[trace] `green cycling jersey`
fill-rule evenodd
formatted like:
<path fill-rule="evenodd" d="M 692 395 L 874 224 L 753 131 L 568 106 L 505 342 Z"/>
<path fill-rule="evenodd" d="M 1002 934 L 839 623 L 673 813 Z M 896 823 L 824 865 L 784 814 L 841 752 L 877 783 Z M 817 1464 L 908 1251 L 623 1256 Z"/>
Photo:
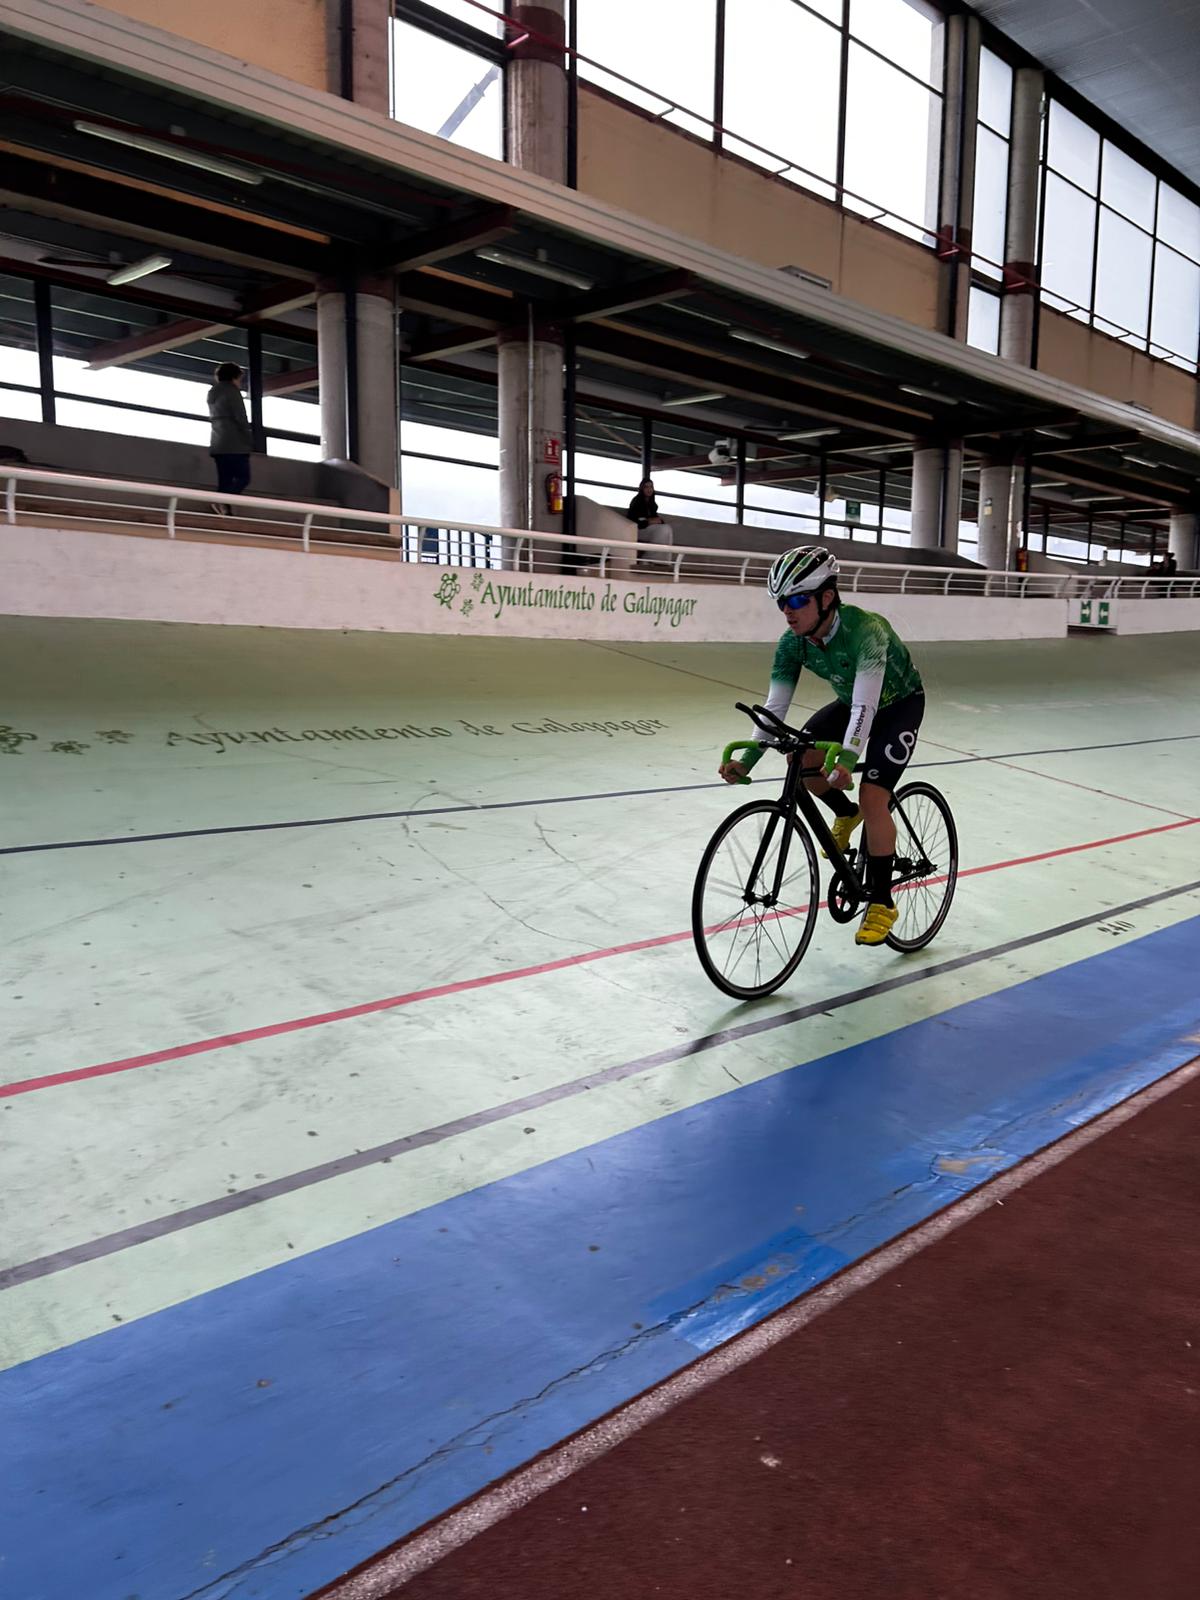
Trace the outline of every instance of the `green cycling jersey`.
<path fill-rule="evenodd" d="M 776 648 L 766 708 L 785 720 L 803 668 L 830 683 L 837 699 L 852 709 L 844 742 L 849 760 L 861 757 L 877 710 L 923 690 L 922 678 L 906 646 L 883 616 L 851 605 L 842 605 L 826 638 L 819 642 L 786 632 Z M 757 756 L 751 751 L 745 765 L 752 765 Z"/>

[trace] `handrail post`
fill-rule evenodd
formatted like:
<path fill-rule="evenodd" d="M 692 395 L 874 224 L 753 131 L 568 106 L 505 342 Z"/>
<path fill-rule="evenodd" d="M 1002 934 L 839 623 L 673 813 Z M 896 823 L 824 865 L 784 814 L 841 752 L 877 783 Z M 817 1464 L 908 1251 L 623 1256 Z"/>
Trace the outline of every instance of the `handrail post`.
<path fill-rule="evenodd" d="M 168 502 L 167 522 L 168 536 L 171 540 L 176 537 L 176 512 L 178 501 L 178 496 L 172 496 Z"/>
<path fill-rule="evenodd" d="M 746 574 L 750 557 L 748 556 L 743 559 L 741 566 L 738 580 L 740 585 L 744 585 L 746 581 Z"/>
<path fill-rule="evenodd" d="M 675 557 L 673 568 L 673 576 L 672 581 L 677 584 L 680 580 L 680 571 L 683 558 L 683 553 L 681 550 Z"/>
<path fill-rule="evenodd" d="M 601 547 L 598 568 L 598 576 L 601 578 L 607 578 L 607 564 L 610 552 L 610 548 L 607 544 Z"/>
<path fill-rule="evenodd" d="M 5 496 L 7 522 L 11 524 L 15 522 L 16 491 L 17 479 L 11 474 L 8 478 Z"/>
<path fill-rule="evenodd" d="M 301 534 L 302 550 L 307 553 L 310 549 L 310 532 L 313 519 L 313 513 L 309 512 L 303 519 Z"/>

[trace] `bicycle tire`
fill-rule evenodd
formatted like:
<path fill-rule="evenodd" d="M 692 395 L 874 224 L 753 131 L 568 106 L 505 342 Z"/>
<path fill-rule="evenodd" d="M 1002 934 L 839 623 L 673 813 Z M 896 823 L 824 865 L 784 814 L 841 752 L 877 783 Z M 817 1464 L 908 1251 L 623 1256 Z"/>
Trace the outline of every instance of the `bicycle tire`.
<path fill-rule="evenodd" d="M 815 850 L 811 838 L 796 816 L 777 801 L 756 801 L 743 806 L 723 820 L 706 847 L 697 870 L 692 899 L 692 932 L 699 962 L 714 985 L 735 999 L 761 998 L 774 992 L 793 974 L 806 953 L 816 923 L 819 904 L 819 877 Z M 764 828 L 755 839 L 753 851 L 748 839 L 741 848 L 747 865 L 739 869 L 731 848 L 732 874 L 746 875 L 766 829 L 766 819 L 773 815 L 783 827 L 791 830 L 788 859 L 790 868 L 793 849 L 800 848 L 807 881 L 800 905 L 786 905 L 769 918 L 748 910 L 777 956 L 782 954 L 779 941 L 771 937 L 768 921 L 786 934 L 798 926 L 799 935 L 794 949 L 783 957 L 778 970 L 763 978 L 760 961 L 756 961 L 757 980 L 753 983 L 737 982 L 733 974 L 750 947 L 748 942 L 735 958 L 732 968 L 721 965 L 712 946 L 718 934 L 729 928 L 734 938 L 746 925 L 746 913 L 735 911 L 723 923 L 713 925 L 706 920 L 705 895 L 711 871 L 722 847 L 741 825 L 757 815 L 764 818 Z M 736 905 L 737 888 L 721 889 L 725 905 Z M 789 890 L 788 901 L 800 897 Z"/>
<path fill-rule="evenodd" d="M 927 946 L 943 926 L 955 893 L 958 871 L 958 837 L 952 811 L 944 796 L 933 786 L 922 780 L 902 786 L 893 796 L 891 809 L 924 799 L 940 819 L 944 836 L 937 836 L 929 824 L 929 810 L 913 812 L 914 821 L 903 809 L 897 840 L 897 861 L 906 856 L 901 827 L 908 827 L 910 834 L 908 842 L 911 851 L 912 833 L 917 836 L 923 858 L 928 858 L 931 851 L 947 859 L 933 861 L 933 872 L 926 877 L 916 877 L 896 885 L 895 896 L 902 915 L 885 940 L 891 948 L 903 953 L 912 953 Z M 942 892 L 935 904 L 928 898 L 932 888 L 940 888 Z M 905 921 L 912 932 L 897 932 Z"/>

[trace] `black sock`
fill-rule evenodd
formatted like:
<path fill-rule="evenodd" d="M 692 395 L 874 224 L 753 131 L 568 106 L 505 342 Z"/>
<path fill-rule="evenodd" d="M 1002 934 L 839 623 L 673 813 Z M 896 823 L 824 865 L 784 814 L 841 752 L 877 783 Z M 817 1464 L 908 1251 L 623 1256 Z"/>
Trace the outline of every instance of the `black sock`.
<path fill-rule="evenodd" d="M 895 855 L 878 856 L 869 854 L 867 864 L 866 881 L 869 903 L 893 907 L 891 888 Z"/>
<path fill-rule="evenodd" d="M 817 798 L 837 817 L 852 817 L 857 815 L 858 807 L 845 792 L 831 788 Z"/>

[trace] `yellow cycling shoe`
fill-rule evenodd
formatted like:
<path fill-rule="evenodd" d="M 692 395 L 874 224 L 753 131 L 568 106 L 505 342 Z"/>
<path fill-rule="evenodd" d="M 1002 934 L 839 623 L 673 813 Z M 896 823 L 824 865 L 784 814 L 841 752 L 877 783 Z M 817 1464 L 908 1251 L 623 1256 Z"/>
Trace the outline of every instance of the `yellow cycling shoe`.
<path fill-rule="evenodd" d="M 841 816 L 833 818 L 830 830 L 833 838 L 839 849 L 844 854 L 848 848 L 854 833 L 864 820 L 862 812 L 858 811 L 854 815 L 845 817 Z M 828 860 L 828 852 L 822 851 L 822 856 Z"/>
<path fill-rule="evenodd" d="M 894 906 L 890 907 L 875 903 L 869 905 L 855 937 L 855 944 L 875 946 L 884 943 L 898 917 L 898 911 Z"/>

